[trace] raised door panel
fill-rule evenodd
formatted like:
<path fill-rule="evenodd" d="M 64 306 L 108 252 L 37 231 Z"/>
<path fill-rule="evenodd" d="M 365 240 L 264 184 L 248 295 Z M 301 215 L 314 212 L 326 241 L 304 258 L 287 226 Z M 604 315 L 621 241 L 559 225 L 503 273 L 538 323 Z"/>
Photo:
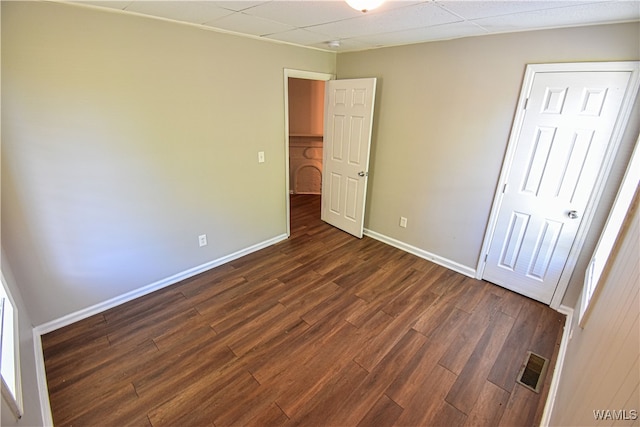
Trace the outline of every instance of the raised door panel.
<path fill-rule="evenodd" d="M 362 237 L 368 168 L 375 87 L 375 79 L 354 79 L 329 81 L 326 86 L 325 135 L 325 148 L 323 188 L 322 219 L 331 224 L 358 237 Z"/>

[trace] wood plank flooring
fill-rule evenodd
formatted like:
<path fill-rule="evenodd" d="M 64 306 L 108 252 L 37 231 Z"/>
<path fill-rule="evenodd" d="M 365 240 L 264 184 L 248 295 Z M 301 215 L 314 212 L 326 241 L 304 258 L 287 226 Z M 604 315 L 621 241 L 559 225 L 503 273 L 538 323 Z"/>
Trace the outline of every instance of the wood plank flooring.
<path fill-rule="evenodd" d="M 528 349 L 555 361 L 565 317 L 543 305 L 486 282 L 474 280 L 369 238 L 357 239 L 320 221 L 319 196 L 292 196 L 292 235 L 288 240 L 192 278 L 43 336 L 42 340 L 54 425 L 155 426 L 395 426 L 533 426 L 539 423 L 551 376 L 549 372 L 541 395 L 528 390 L 514 381 Z"/>

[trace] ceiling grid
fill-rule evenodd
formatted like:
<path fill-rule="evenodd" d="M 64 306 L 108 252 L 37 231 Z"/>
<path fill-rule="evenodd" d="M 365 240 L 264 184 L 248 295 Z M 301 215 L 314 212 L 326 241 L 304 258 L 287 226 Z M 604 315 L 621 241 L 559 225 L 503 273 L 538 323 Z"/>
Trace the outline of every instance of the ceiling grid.
<path fill-rule="evenodd" d="M 640 20 L 640 0 L 444 0 L 418 1 L 388 0 L 378 8 L 365 13 L 353 9 L 340 0 L 196 1 L 103 0 L 99 1 L 72 1 L 71 3 L 88 5 L 174 20 L 263 39 L 340 52 L 353 51 L 399 45 L 501 33 L 635 21 Z"/>

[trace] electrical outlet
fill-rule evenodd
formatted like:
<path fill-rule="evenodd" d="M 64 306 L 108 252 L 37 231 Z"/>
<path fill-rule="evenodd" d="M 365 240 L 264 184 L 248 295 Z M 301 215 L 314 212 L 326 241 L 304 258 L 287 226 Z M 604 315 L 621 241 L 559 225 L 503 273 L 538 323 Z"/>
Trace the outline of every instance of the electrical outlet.
<path fill-rule="evenodd" d="M 207 238 L 206 234 L 204 234 L 199 236 L 198 235 L 199 246 L 202 247 L 207 245 Z"/>
<path fill-rule="evenodd" d="M 258 162 L 260 163 L 264 163 L 265 161 L 265 155 L 264 151 L 259 151 L 258 154 Z"/>
<path fill-rule="evenodd" d="M 400 224 L 399 222 L 400 227 L 405 228 L 407 227 L 407 218 L 405 217 L 400 217 Z"/>

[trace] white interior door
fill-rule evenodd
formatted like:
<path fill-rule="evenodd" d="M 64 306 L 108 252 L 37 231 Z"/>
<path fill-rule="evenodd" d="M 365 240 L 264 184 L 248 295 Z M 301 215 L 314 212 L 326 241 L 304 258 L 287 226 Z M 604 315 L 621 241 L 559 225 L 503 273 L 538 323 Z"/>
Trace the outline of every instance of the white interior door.
<path fill-rule="evenodd" d="M 521 105 L 525 105 L 522 119 L 516 139 L 510 162 L 497 204 L 498 208 L 493 234 L 487 255 L 483 275 L 484 279 L 547 304 L 551 302 L 599 176 L 631 79 L 631 72 L 612 71 L 574 72 L 535 72 L 527 98 Z"/>
<path fill-rule="evenodd" d="M 375 78 L 334 80 L 326 82 L 323 158 L 322 199 L 321 218 L 328 223 L 360 238 L 363 234 L 363 228 L 368 171 L 376 82 Z"/>

